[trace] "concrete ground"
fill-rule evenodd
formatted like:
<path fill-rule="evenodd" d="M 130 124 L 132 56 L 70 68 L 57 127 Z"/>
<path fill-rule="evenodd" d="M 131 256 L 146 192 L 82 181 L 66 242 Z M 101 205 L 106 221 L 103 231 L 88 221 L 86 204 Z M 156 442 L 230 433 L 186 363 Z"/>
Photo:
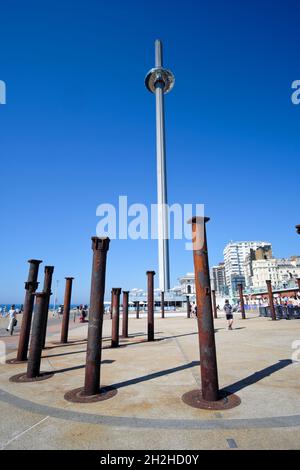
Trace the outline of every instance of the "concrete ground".
<path fill-rule="evenodd" d="M 118 394 L 107 401 L 85 404 L 68 402 L 63 398 L 66 391 L 83 386 L 87 330 L 87 324 L 72 326 L 69 338 L 78 342 L 63 346 L 51 342 L 59 339 L 59 326 L 53 327 L 47 343 L 48 347 L 43 353 L 41 370 L 56 372 L 51 379 L 32 383 L 13 383 L 8 380 L 11 376 L 26 370 L 26 365 L 16 365 L 0 364 L 0 447 L 6 449 L 203 449 L 300 449 L 300 324 L 299 320 L 273 322 L 269 319 L 251 316 L 245 320 L 240 320 L 239 315 L 235 317 L 234 331 L 228 331 L 223 316 L 215 321 L 217 351 L 220 388 L 225 388 L 237 394 L 242 400 L 238 407 L 224 411 L 206 411 L 193 408 L 185 404 L 181 398 L 183 394 L 200 386 L 199 352 L 196 320 L 178 316 L 155 320 L 156 342 L 146 343 L 146 319 L 129 319 L 130 338 L 120 341 L 121 348 L 110 349 L 111 320 L 105 318 L 101 378 L 102 385 L 112 385 L 117 388 Z M 14 358 L 15 352 L 10 344 L 7 357 Z M 2 337 L 3 344 L 13 340 Z"/>

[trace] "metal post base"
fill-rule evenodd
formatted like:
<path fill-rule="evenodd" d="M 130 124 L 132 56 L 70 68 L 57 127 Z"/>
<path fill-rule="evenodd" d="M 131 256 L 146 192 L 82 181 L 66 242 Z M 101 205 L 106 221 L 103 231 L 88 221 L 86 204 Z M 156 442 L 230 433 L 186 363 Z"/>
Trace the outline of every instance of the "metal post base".
<path fill-rule="evenodd" d="M 199 388 L 186 393 L 182 396 L 182 401 L 186 404 L 195 408 L 209 410 L 224 410 L 233 408 L 241 404 L 241 399 L 236 395 L 231 393 L 224 390 L 219 391 L 219 400 L 215 401 L 210 401 L 204 400 L 202 396 L 202 392 Z"/>
<path fill-rule="evenodd" d="M 54 374 L 55 373 L 47 372 L 42 372 L 37 376 L 38 377 L 28 378 L 26 373 L 21 373 L 10 377 L 9 381 L 12 382 L 16 383 L 31 382 L 35 382 L 45 380 L 51 378 Z"/>
<path fill-rule="evenodd" d="M 72 390 L 68 392 L 64 395 L 64 399 L 70 402 L 77 403 L 92 403 L 109 399 L 114 397 L 118 392 L 116 388 L 108 386 L 103 386 L 99 391 L 99 393 L 94 395 L 84 395 L 84 387 L 77 388 Z"/>

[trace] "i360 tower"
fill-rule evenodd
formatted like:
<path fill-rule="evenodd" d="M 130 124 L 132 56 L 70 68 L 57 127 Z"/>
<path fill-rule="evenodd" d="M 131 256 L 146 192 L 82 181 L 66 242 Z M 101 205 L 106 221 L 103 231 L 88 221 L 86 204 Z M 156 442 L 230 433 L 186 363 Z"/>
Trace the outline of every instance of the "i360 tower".
<path fill-rule="evenodd" d="M 165 135 L 164 108 L 164 94 L 169 92 L 174 87 L 175 77 L 171 71 L 163 68 L 162 48 L 162 44 L 160 40 L 155 40 L 155 67 L 149 71 L 145 79 L 145 84 L 148 90 L 156 95 L 156 138 L 157 160 L 157 194 L 158 216 L 158 240 L 159 274 L 159 287 L 162 292 L 167 292 L 170 288 L 169 259 L 169 234 L 167 204 L 166 160 Z"/>

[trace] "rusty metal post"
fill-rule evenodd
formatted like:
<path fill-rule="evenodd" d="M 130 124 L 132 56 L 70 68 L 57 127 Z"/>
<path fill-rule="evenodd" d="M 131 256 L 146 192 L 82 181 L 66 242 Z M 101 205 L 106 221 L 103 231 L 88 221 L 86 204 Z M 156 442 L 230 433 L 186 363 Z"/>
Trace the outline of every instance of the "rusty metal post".
<path fill-rule="evenodd" d="M 271 313 L 271 317 L 274 322 L 276 319 L 276 313 L 274 305 L 272 288 L 271 281 L 272 280 L 266 280 L 267 288 L 268 292 L 269 304 Z"/>
<path fill-rule="evenodd" d="M 244 299 L 243 290 L 243 286 L 240 282 L 238 285 L 239 294 L 240 298 L 241 311 L 242 319 L 246 319 L 245 310 Z"/>
<path fill-rule="evenodd" d="M 139 310 L 140 304 L 139 306 L 139 301 L 137 301 L 136 304 L 136 319 L 139 319 Z"/>
<path fill-rule="evenodd" d="M 65 293 L 64 298 L 64 304 L 63 315 L 61 333 L 61 343 L 67 343 L 68 341 L 69 320 L 70 312 L 70 308 L 71 298 L 73 277 L 66 277 Z"/>
<path fill-rule="evenodd" d="M 113 300 L 112 321 L 112 332 L 111 347 L 114 348 L 119 346 L 119 327 L 120 305 L 120 300 L 121 288 L 114 288 L 112 289 L 113 295 Z"/>
<path fill-rule="evenodd" d="M 123 303 L 122 322 L 122 335 L 124 338 L 128 338 L 128 307 L 129 295 L 129 291 L 123 291 Z"/>
<path fill-rule="evenodd" d="M 46 310 L 46 306 L 48 294 L 45 292 L 40 292 L 35 294 L 36 300 L 32 327 L 32 331 L 28 358 L 27 371 L 26 378 L 37 378 L 40 374 L 40 366 L 42 350 L 43 342 L 43 335 L 45 322 Z"/>
<path fill-rule="evenodd" d="M 164 302 L 164 293 L 165 292 L 161 291 L 161 318 L 165 318 Z"/>
<path fill-rule="evenodd" d="M 198 332 L 200 355 L 201 391 L 199 388 L 186 393 L 182 396 L 182 400 L 187 404 L 196 408 L 211 409 L 228 409 L 241 404 L 239 397 L 225 390 L 219 390 L 214 326 L 210 280 L 207 243 L 206 230 L 206 224 L 210 219 L 207 217 L 194 217 L 187 222 L 192 224 L 193 246 L 193 254 L 195 274 L 196 297 L 197 311 Z"/>
<path fill-rule="evenodd" d="M 147 306 L 148 326 L 148 341 L 154 341 L 154 279 L 155 271 L 148 271 L 146 272 L 147 276 Z"/>
<path fill-rule="evenodd" d="M 214 319 L 217 319 L 218 318 L 217 313 L 216 299 L 216 295 L 215 290 L 210 291 L 212 292 L 212 299 L 213 313 Z"/>
<path fill-rule="evenodd" d="M 187 308 L 187 318 L 190 318 L 191 317 L 191 313 L 190 300 L 188 295 L 186 296 Z"/>
<path fill-rule="evenodd" d="M 19 340 L 17 356 L 16 361 L 27 361 L 27 356 L 29 341 L 31 325 L 33 308 L 34 302 L 34 295 L 38 286 L 37 280 L 38 276 L 39 264 L 43 261 L 39 260 L 32 259 L 27 261 L 30 263 L 29 270 L 28 279 L 25 283 L 25 287 L 26 291 L 24 303 L 23 317 L 22 322 Z"/>
<path fill-rule="evenodd" d="M 195 275 L 196 296 L 197 310 L 198 329 L 200 352 L 200 365 L 201 373 L 202 395 L 203 399 L 207 401 L 217 401 L 219 397 L 218 374 L 215 341 L 215 337 L 213 320 L 210 281 L 206 232 L 206 224 L 210 219 L 207 217 L 193 217 L 189 223 L 192 223 L 193 243 L 193 251 Z"/>
<path fill-rule="evenodd" d="M 111 290 L 111 298 L 110 313 L 110 318 L 112 321 L 112 316 L 113 302 L 113 290 Z"/>
<path fill-rule="evenodd" d="M 83 393 L 88 396 L 100 393 L 100 373 L 102 346 L 102 333 L 104 308 L 105 279 L 107 252 L 109 249 L 109 238 L 104 238 L 92 237 L 93 260 L 91 286 L 89 315 L 87 348 L 84 389 Z"/>
<path fill-rule="evenodd" d="M 42 341 L 43 348 L 45 348 L 46 338 L 47 329 L 48 315 L 49 310 L 50 296 L 52 295 L 51 288 L 54 266 L 45 266 L 44 271 L 44 279 L 43 292 L 47 293 L 47 298 L 45 303 L 45 307 L 46 313 L 44 320 L 45 320 L 43 331 L 43 343 Z"/>

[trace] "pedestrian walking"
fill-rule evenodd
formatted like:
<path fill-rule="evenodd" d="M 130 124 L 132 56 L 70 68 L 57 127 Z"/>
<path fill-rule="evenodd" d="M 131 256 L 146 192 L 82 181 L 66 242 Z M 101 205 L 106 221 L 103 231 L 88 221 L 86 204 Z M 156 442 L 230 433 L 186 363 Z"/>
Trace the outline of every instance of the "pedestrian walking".
<path fill-rule="evenodd" d="M 226 299 L 225 302 L 224 309 L 226 316 L 226 318 L 228 322 L 228 330 L 232 330 L 233 320 L 232 306 L 230 304 L 228 299 Z"/>
<path fill-rule="evenodd" d="M 10 321 L 9 322 L 8 328 L 6 328 L 6 331 L 10 332 L 10 335 L 12 335 L 15 327 L 17 324 L 17 318 L 16 320 L 17 312 L 15 308 L 15 307 L 14 303 L 11 307 L 11 308 L 6 316 L 9 316 Z"/>

